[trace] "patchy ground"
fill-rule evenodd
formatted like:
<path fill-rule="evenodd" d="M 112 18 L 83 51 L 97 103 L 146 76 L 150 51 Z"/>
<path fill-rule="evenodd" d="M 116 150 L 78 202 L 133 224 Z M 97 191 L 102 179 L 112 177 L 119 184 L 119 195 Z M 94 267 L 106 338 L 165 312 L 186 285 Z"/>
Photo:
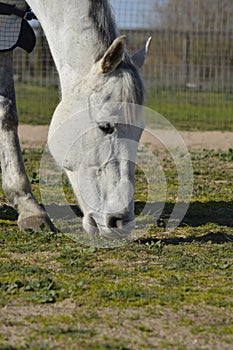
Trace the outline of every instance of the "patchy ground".
<path fill-rule="evenodd" d="M 233 132 L 222 132 L 218 131 L 214 132 L 193 132 L 181 131 L 180 133 L 186 145 L 190 149 L 196 150 L 207 149 L 212 149 L 216 150 L 219 149 L 226 150 L 233 147 Z M 19 125 L 19 134 L 21 142 L 23 148 L 39 148 L 43 147 L 46 143 L 48 130 L 48 126 Z M 152 137 L 153 130 L 148 129 L 143 135 L 141 141 L 143 143 L 151 143 L 154 147 L 158 148 L 162 147 L 161 143 L 156 140 L 156 138 Z"/>
<path fill-rule="evenodd" d="M 233 184 L 232 180 L 233 166 L 232 134 L 227 133 L 196 133 L 182 133 L 189 147 L 194 171 L 194 189 L 190 207 L 183 221 L 174 233 L 165 232 L 165 226 L 175 202 L 177 194 L 176 170 L 170 158 L 161 151 L 154 138 L 150 142 L 150 135 L 145 135 L 142 142 L 151 144 L 150 148 L 159 159 L 168 182 L 168 188 L 166 205 L 160 218 L 144 237 L 135 242 L 117 249 L 97 249 L 83 246 L 61 234 L 45 232 L 38 235 L 32 232 L 21 233 L 16 224 L 17 214 L 4 203 L 0 208 L 0 350 L 7 350 L 134 350 L 154 349 L 183 350 L 233 350 Z M 40 199 L 38 170 L 42 153 L 41 147 L 46 140 L 46 127 L 20 127 L 24 151 L 23 156 L 34 193 Z M 143 173 L 136 169 L 136 211 L 140 211 L 147 199 L 147 186 Z M 0 190 L 0 202 L 5 203 L 4 194 Z"/>

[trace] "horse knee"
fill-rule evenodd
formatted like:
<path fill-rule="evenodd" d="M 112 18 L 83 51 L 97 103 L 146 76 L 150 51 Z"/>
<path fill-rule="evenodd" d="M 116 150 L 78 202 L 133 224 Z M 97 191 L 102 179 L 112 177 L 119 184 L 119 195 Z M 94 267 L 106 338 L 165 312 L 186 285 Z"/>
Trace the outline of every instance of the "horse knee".
<path fill-rule="evenodd" d="M 17 127 L 18 125 L 18 121 L 16 109 L 16 105 L 14 100 L 7 98 L 3 96 L 0 96 L 0 127 L 4 132 L 5 130 L 7 131 L 11 130 Z"/>

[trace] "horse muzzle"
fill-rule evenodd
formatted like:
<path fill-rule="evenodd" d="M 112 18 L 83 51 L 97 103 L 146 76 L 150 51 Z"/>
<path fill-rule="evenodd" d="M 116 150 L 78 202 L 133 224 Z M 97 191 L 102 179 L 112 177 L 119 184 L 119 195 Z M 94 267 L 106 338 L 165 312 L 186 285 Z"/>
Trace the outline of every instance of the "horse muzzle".
<path fill-rule="evenodd" d="M 132 219 L 130 215 L 126 213 L 106 214 L 102 219 L 98 214 L 90 213 L 92 214 L 85 215 L 83 219 L 83 227 L 86 232 L 94 237 L 101 237 L 112 240 L 113 239 L 120 240 L 127 239 L 132 231 L 135 225 L 134 219 Z"/>

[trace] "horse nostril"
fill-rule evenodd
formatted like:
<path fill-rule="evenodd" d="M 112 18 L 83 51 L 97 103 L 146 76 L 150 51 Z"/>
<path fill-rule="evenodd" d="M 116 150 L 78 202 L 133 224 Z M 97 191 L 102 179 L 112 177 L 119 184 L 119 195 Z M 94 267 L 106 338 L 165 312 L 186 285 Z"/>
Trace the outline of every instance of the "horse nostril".
<path fill-rule="evenodd" d="M 120 216 L 109 216 L 107 219 L 107 227 L 110 228 L 122 228 L 123 226 L 123 216 L 119 215 Z"/>

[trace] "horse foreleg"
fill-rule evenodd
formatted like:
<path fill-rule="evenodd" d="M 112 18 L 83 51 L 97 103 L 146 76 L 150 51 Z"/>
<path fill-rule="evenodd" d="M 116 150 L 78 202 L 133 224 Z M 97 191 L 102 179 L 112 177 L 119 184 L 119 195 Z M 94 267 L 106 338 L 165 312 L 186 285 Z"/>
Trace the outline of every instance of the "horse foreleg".
<path fill-rule="evenodd" d="M 30 183 L 26 174 L 19 143 L 18 134 L 18 123 L 13 76 L 13 63 L 12 52 L 5 53 L 0 53 L 0 156 L 2 172 L 2 186 L 7 198 L 12 206 L 18 211 L 19 215 L 18 220 L 18 224 L 21 229 L 31 228 L 38 231 L 42 224 L 45 224 L 50 229 L 54 230 L 54 228 L 43 208 L 36 201 L 32 193 Z"/>

